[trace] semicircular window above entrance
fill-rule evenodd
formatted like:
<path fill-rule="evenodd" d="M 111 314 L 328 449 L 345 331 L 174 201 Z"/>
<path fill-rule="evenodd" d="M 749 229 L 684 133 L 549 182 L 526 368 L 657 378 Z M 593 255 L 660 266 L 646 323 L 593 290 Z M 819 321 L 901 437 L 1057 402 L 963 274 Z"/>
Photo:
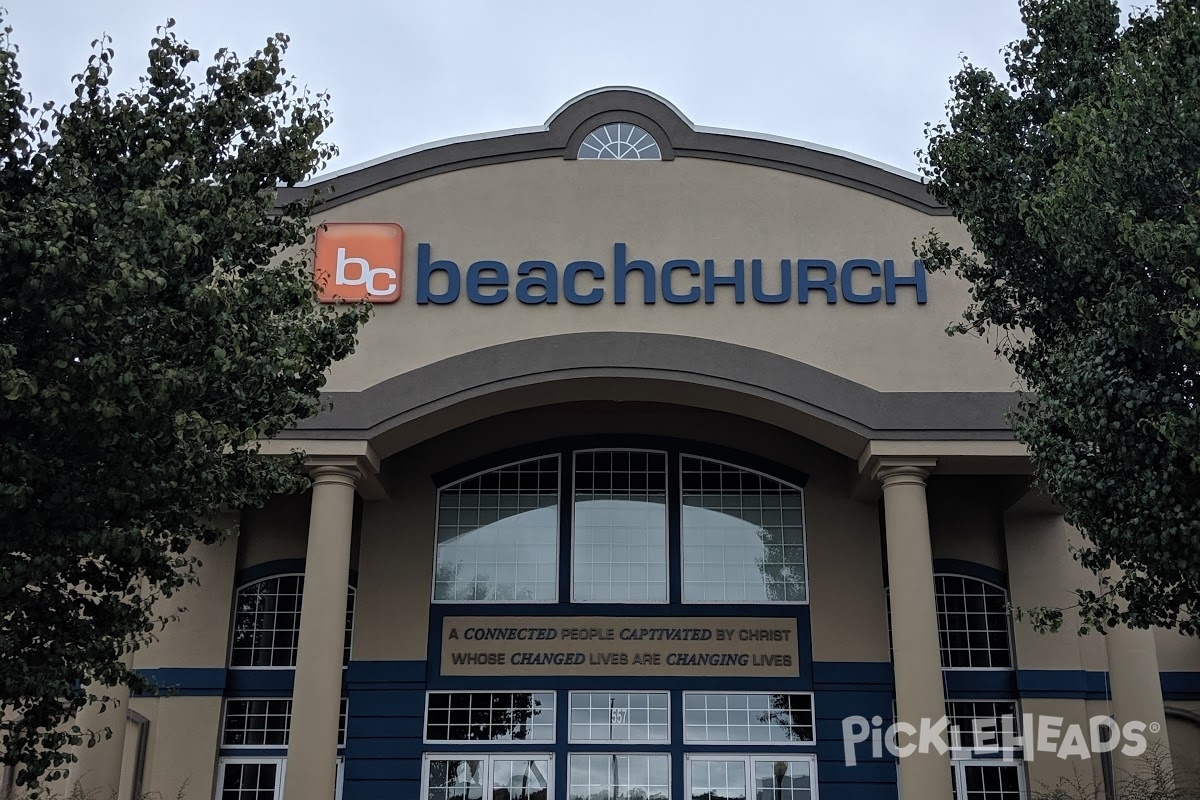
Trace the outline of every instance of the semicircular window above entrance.
<path fill-rule="evenodd" d="M 438 494 L 437 545 L 432 599 L 435 603 L 716 604 L 807 603 L 808 597 L 803 493 L 800 487 L 758 471 L 668 447 L 661 449 L 617 448 L 568 449 L 484 471 L 441 487 Z"/>
<path fill-rule="evenodd" d="M 661 152 L 658 144 L 650 133 L 639 126 L 630 123 L 618 122 L 603 125 L 589 133 L 580 146 L 577 157 L 581 160 L 661 160 Z"/>

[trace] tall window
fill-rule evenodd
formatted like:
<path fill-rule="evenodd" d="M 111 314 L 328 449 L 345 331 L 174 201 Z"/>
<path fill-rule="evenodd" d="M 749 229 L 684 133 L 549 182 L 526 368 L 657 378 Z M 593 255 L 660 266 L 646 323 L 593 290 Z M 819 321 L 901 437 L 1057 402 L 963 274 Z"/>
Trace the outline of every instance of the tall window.
<path fill-rule="evenodd" d="M 807 601 L 807 591 L 803 498 L 800 489 L 763 475 L 714 460 L 684 455 L 681 468 L 682 500 L 683 602 L 759 603 Z"/>
<path fill-rule="evenodd" d="M 550 456 L 517 463 L 476 475 L 446 487 L 439 492 L 434 600 L 445 602 L 553 602 L 557 595 L 558 501 L 559 456 Z"/>
<path fill-rule="evenodd" d="M 298 574 L 272 576 L 240 587 L 237 592 L 230 657 L 230 666 L 234 668 L 295 667 L 299 633 L 304 577 Z M 353 625 L 355 589 L 348 586 L 344 651 L 344 664 L 349 663 Z"/>
<path fill-rule="evenodd" d="M 949 669 L 992 668 L 1012 669 L 1012 664 L 1008 602 L 1007 592 L 1000 587 L 982 580 L 960 575 L 937 574 L 935 578 L 936 604 L 942 666 Z"/>
<path fill-rule="evenodd" d="M 578 602 L 665 602 L 667 598 L 667 496 L 666 453 L 630 450 L 578 451 L 575 456 L 573 599 Z"/>

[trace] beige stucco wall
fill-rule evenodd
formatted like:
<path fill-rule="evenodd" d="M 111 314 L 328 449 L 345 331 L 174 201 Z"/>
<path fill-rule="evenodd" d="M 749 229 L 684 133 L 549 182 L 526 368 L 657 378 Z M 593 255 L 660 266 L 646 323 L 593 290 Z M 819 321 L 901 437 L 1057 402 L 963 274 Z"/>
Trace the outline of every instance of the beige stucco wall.
<path fill-rule="evenodd" d="M 222 702 L 221 697 L 167 697 L 163 698 L 134 698 L 130 707 L 147 718 L 150 726 L 143 783 L 143 792 L 159 792 L 165 800 L 205 800 L 213 795 Z"/>
<path fill-rule="evenodd" d="M 729 289 L 719 290 L 716 304 L 674 305 L 642 306 L 640 275 L 631 276 L 629 305 L 614 305 L 610 279 L 605 300 L 596 306 L 524 306 L 511 296 L 504 304 L 480 307 L 462 297 L 451 306 L 416 305 L 417 243 L 430 242 L 434 259 L 451 259 L 464 271 L 475 259 L 499 259 L 508 265 L 514 285 L 520 261 L 546 258 L 562 269 L 570 261 L 588 259 L 604 264 L 611 280 L 614 241 L 628 243 L 630 258 L 647 259 L 659 267 L 669 258 L 716 259 L 719 274 L 731 272 L 733 259 L 762 258 L 769 276 L 781 258 L 828 258 L 840 264 L 850 258 L 893 259 L 899 275 L 912 274 L 912 241 L 934 227 L 965 244 L 965 236 L 952 218 L 930 216 L 868 193 L 792 173 L 713 160 L 680 158 L 667 163 L 595 162 L 543 159 L 457 170 L 388 189 L 324 212 L 316 221 L 398 222 L 406 231 L 403 295 L 397 304 L 381 307 L 362 333 L 357 353 L 334 367 L 327 389 L 354 392 L 421 365 L 500 342 L 577 331 L 638 331 L 682 334 L 731 342 L 781 354 L 882 391 L 1010 391 L 1012 371 L 994 357 L 991 344 L 973 337 L 947 337 L 943 329 L 959 316 L 968 299 L 965 286 L 950 276 L 930 276 L 928 305 L 917 306 L 912 289 L 900 288 L 897 305 L 825 304 L 823 292 L 812 295 L 808 304 L 759 304 L 751 300 L 747 262 L 747 303 L 737 307 Z"/>
<path fill-rule="evenodd" d="M 244 512 L 241 527 L 243 533 L 240 539 L 237 557 L 237 569 L 241 570 L 251 566 L 281 559 L 304 559 L 306 552 L 309 508 L 311 504 L 310 493 L 298 495 L 275 497 L 261 509 L 249 509 Z"/>
<path fill-rule="evenodd" d="M 928 481 L 927 496 L 933 557 L 937 559 L 956 559 L 981 564 L 1003 572 L 1008 570 L 1000 518 L 1006 485 L 1004 479 L 994 476 L 935 476 Z"/>

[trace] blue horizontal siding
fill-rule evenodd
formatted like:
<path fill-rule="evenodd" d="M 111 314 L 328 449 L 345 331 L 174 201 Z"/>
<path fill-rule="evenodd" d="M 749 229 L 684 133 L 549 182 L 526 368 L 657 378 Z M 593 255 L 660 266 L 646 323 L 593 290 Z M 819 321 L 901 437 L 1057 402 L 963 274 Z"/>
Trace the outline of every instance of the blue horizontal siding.
<path fill-rule="evenodd" d="M 422 743 L 427 664 L 423 661 L 352 661 L 345 672 L 349 701 L 349 717 L 347 721 L 347 753 L 343 782 L 343 800 L 375 800 L 380 797 L 417 797 L 419 793 L 423 747 Z"/>

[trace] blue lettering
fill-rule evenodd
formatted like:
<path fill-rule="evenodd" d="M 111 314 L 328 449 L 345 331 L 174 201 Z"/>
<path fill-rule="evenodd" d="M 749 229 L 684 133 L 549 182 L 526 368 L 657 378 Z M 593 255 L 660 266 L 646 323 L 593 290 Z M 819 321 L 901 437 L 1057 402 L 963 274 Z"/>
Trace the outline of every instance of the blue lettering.
<path fill-rule="evenodd" d="M 662 296 L 667 303 L 678 304 L 688 304 L 697 302 L 701 295 L 700 286 L 691 286 L 686 293 L 677 294 L 672 287 L 672 273 L 677 270 L 686 270 L 693 276 L 699 276 L 701 271 L 698 263 L 694 260 L 679 259 L 666 262 L 663 266 L 661 275 L 662 287 Z"/>
<path fill-rule="evenodd" d="M 801 259 L 797 261 L 798 279 L 797 287 L 798 303 L 807 304 L 810 289 L 821 289 L 825 291 L 827 304 L 836 304 L 837 300 L 836 282 L 837 278 L 837 268 L 833 261 L 822 259 Z M 813 269 L 820 269 L 824 271 L 824 280 L 814 281 L 810 279 L 810 274 Z"/>
<path fill-rule="evenodd" d="M 556 265 L 550 261 L 532 260 L 520 263 L 517 272 L 518 276 L 527 276 L 518 281 L 515 290 L 516 298 L 523 304 L 557 304 L 558 294 L 558 273 Z M 541 270 L 544 275 L 538 276 L 532 274 L 533 270 Z M 543 290 L 538 294 L 533 294 L 529 291 L 534 288 Z"/>
<path fill-rule="evenodd" d="M 735 304 L 743 304 L 745 300 L 744 269 L 744 259 L 738 259 L 734 260 L 734 274 L 729 276 L 718 276 L 715 272 L 715 261 L 707 258 L 704 263 L 704 299 L 706 304 L 715 304 L 715 290 L 718 285 L 734 286 Z"/>
<path fill-rule="evenodd" d="M 858 294 L 853 287 L 853 275 L 855 270 L 862 269 L 869 270 L 872 276 L 878 276 L 882 273 L 879 263 L 869 259 L 854 259 L 844 263 L 841 272 L 841 291 L 843 298 L 852 303 L 861 304 L 871 304 L 878 303 L 883 295 L 880 286 L 874 286 L 865 294 Z"/>
<path fill-rule="evenodd" d="M 477 304 L 489 305 L 502 303 L 508 296 L 509 271 L 507 267 L 503 262 L 491 260 L 481 260 L 470 265 L 467 274 L 467 294 L 470 301 Z M 481 291 L 481 287 L 502 287 L 493 292 L 485 293 Z"/>
<path fill-rule="evenodd" d="M 579 305 L 590 305 L 600 303 L 604 293 L 602 287 L 594 287 L 586 294 L 580 294 L 576 287 L 577 276 L 581 272 L 588 272 L 598 281 L 604 280 L 605 276 L 604 268 L 599 264 L 591 261 L 576 261 L 567 265 L 563 274 L 563 295 L 568 303 Z"/>
<path fill-rule="evenodd" d="M 418 247 L 417 304 L 450 304 L 457 300 L 460 292 L 461 278 L 459 267 L 455 262 L 447 260 L 430 261 L 432 247 L 427 243 L 420 243 Z M 433 293 L 430 289 L 430 283 L 433 273 L 444 272 L 447 277 L 447 288 L 442 294 Z"/>
<path fill-rule="evenodd" d="M 656 278 L 654 265 L 644 260 L 627 261 L 627 245 L 623 243 L 614 243 L 614 304 L 622 305 L 626 304 L 627 291 L 626 284 L 628 274 L 633 271 L 640 271 L 642 275 L 644 292 L 644 303 L 650 305 L 655 304 L 655 288 Z"/>
<path fill-rule="evenodd" d="M 925 304 L 927 300 L 926 271 L 922 260 L 914 260 L 914 274 L 910 276 L 896 276 L 893 260 L 884 260 L 883 266 L 885 289 L 885 300 L 887 304 L 896 304 L 896 286 L 915 286 L 917 304 Z"/>
<path fill-rule="evenodd" d="M 751 263 L 752 269 L 752 294 L 756 302 L 765 303 L 785 303 L 791 298 L 792 274 L 792 263 L 790 259 L 782 259 L 780 263 L 780 291 L 775 294 L 770 294 L 765 291 L 763 277 L 763 268 L 761 259 L 753 259 Z"/>

